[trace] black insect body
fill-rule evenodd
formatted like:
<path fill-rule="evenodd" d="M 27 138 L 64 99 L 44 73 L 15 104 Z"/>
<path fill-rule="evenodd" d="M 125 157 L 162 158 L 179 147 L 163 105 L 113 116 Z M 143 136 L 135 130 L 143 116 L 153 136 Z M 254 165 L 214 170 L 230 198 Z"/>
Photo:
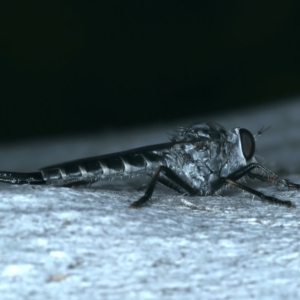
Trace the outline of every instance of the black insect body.
<path fill-rule="evenodd" d="M 145 203 L 151 197 L 157 182 L 162 184 L 178 192 L 193 195 L 211 195 L 229 185 L 238 187 L 272 203 L 284 205 L 290 207 L 294 206 L 292 202 L 278 199 L 264 194 L 243 184 L 244 178 L 256 179 L 277 184 L 284 187 L 300 189 L 300 185 L 281 178 L 258 163 L 254 156 L 255 148 L 255 138 L 248 130 L 241 128 L 235 128 L 228 131 L 218 124 L 210 122 L 206 122 L 178 128 L 172 136 L 170 142 L 161 144 L 138 148 L 122 152 L 77 160 L 42 168 L 39 172 L 29 173 L 23 173 L 0 171 L 0 182 L 15 184 L 43 184 L 59 186 L 74 186 L 80 184 L 92 183 L 101 180 L 110 180 L 120 177 L 131 177 L 146 174 L 152 178 L 145 194 L 130 206 L 138 207 Z M 260 135 L 262 131 L 257 133 Z"/>

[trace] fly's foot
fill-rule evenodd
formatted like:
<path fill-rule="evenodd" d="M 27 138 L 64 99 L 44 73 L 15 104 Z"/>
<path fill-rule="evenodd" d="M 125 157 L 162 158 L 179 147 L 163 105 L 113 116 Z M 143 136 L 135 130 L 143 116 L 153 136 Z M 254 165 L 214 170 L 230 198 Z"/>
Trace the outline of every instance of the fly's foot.
<path fill-rule="evenodd" d="M 298 190 L 300 189 L 300 185 L 292 182 L 286 179 L 285 180 L 286 185 L 289 189 L 290 188 Z"/>
<path fill-rule="evenodd" d="M 272 203 L 285 206 L 291 208 L 296 208 L 296 205 L 292 202 L 288 200 L 281 200 L 274 197 L 269 196 L 268 196 L 261 197 L 262 200 L 266 200 Z"/>
<path fill-rule="evenodd" d="M 134 202 L 129 206 L 132 208 L 138 208 L 142 206 L 145 202 L 149 200 L 149 196 L 145 195 L 143 196 L 138 200 Z"/>
<path fill-rule="evenodd" d="M 296 208 L 296 206 L 293 202 L 289 201 L 281 201 L 283 202 L 282 205 L 286 205 L 284 206 L 291 208 Z"/>

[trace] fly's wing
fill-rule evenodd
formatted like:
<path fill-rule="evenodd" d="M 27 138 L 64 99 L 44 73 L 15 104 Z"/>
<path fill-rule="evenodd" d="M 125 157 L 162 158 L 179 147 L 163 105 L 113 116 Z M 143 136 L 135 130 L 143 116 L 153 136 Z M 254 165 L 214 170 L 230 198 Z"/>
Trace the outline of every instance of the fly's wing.
<path fill-rule="evenodd" d="M 115 158 L 122 157 L 133 156 L 137 154 L 142 154 L 157 150 L 167 149 L 172 147 L 175 143 L 173 142 L 166 142 L 168 143 L 164 143 L 147 146 L 132 149 L 124 151 L 107 154 L 103 155 L 85 158 L 61 163 L 44 167 L 39 170 L 47 170 L 51 169 L 77 165 L 86 164 L 97 161 L 101 161 L 114 160 Z"/>
<path fill-rule="evenodd" d="M 226 134 L 226 130 L 221 126 L 215 123 L 211 122 L 206 122 L 202 123 L 195 123 L 194 125 L 178 127 L 173 135 L 171 135 L 170 142 L 152 145 L 136 148 L 125 151 L 108 154 L 86 158 L 71 161 L 53 165 L 42 168 L 39 170 L 44 170 L 63 167 L 68 166 L 84 164 L 89 163 L 94 161 L 105 160 L 112 160 L 118 157 L 124 157 L 138 154 L 142 154 L 165 149 L 169 149 L 176 144 L 181 144 L 194 142 L 204 140 L 219 140 Z"/>
<path fill-rule="evenodd" d="M 174 143 L 170 142 L 167 143 L 138 148 L 126 151 L 86 158 L 49 166 L 41 169 L 41 171 L 46 182 L 53 185 L 66 186 L 91 183 L 101 180 L 110 180 L 122 177 L 131 177 L 144 174 L 152 174 L 153 170 L 158 166 L 165 163 L 164 156 L 161 152 L 162 149 L 170 148 Z"/>
<path fill-rule="evenodd" d="M 79 182 L 94 182 L 100 180 L 110 180 L 119 177 L 129 177 L 141 174 L 153 174 L 159 165 L 166 165 L 166 161 L 170 155 L 175 154 L 179 151 L 178 144 L 190 144 L 196 141 L 201 141 L 216 137 L 221 127 L 213 123 L 198 123 L 176 133 L 173 137 L 170 142 L 132 149 L 127 151 L 120 152 L 76 160 L 46 167 L 41 169 L 43 176 L 47 183 L 59 185 L 68 185 Z"/>

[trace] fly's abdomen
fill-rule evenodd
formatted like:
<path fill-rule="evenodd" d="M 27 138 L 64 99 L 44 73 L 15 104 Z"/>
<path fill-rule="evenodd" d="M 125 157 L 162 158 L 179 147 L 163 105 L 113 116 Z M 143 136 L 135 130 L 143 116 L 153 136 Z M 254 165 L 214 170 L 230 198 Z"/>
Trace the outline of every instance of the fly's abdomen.
<path fill-rule="evenodd" d="M 43 175 L 43 177 L 47 184 L 62 185 L 72 185 L 88 183 L 92 183 L 101 180 L 111 180 L 120 177 L 132 177 L 144 173 L 151 173 L 158 165 L 165 164 L 165 160 L 162 156 L 151 152 L 146 153 L 128 154 L 108 155 L 100 156 L 96 158 L 84 160 L 80 160 L 48 167 L 41 170 Z"/>

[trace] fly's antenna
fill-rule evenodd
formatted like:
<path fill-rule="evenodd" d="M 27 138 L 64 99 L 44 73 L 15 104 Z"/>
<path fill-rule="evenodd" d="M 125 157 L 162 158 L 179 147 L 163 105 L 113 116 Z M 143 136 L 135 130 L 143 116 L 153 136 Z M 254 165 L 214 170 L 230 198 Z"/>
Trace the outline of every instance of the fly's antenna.
<path fill-rule="evenodd" d="M 270 127 L 270 126 L 266 128 L 265 128 L 264 124 L 261 129 L 254 135 L 253 136 L 255 140 L 262 135 L 262 133 L 269 129 Z"/>

